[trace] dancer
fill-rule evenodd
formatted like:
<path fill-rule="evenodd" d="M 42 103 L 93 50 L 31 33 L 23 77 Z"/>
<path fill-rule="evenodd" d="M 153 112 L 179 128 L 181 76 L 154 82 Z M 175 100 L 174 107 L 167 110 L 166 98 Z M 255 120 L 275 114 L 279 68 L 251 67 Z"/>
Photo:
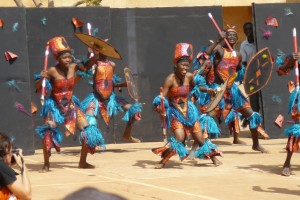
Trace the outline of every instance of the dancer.
<path fill-rule="evenodd" d="M 154 110 L 160 113 L 162 118 L 167 122 L 168 127 L 170 127 L 175 136 L 170 138 L 165 146 L 153 149 L 153 153 L 161 155 L 162 159 L 160 162 L 155 165 L 155 168 L 160 169 L 168 162 L 171 157 L 177 153 L 182 161 L 189 155 L 184 145 L 185 139 L 191 134 L 193 138 L 201 147 L 195 152 L 195 157 L 202 158 L 211 159 L 214 165 L 220 165 L 221 163 L 215 156 L 220 154 L 215 145 L 211 143 L 209 139 L 203 137 L 199 121 L 199 114 L 197 109 L 193 103 L 189 99 L 189 94 L 192 89 L 198 89 L 195 85 L 192 73 L 188 72 L 192 58 L 192 44 L 180 43 L 175 46 L 174 65 L 175 63 L 174 72 L 167 76 L 162 89 L 161 95 L 156 97 L 153 102 Z M 164 109 L 166 112 L 162 112 Z"/>
<path fill-rule="evenodd" d="M 241 55 L 238 51 L 235 55 L 231 52 L 227 44 L 221 45 L 220 43 L 226 38 L 230 45 L 233 46 L 236 44 L 238 37 L 237 33 L 235 29 L 229 26 L 225 33 L 223 30 L 220 34 L 219 38 L 206 49 L 207 55 L 215 55 L 214 62 L 214 75 L 215 83 L 219 84 L 223 83 L 228 79 L 227 89 L 224 94 L 225 106 L 224 110 L 222 112 L 224 118 L 234 118 L 230 125 L 232 129 L 234 137 L 233 144 L 244 144 L 244 142 L 239 139 L 238 128 L 238 121 L 235 112 L 239 112 L 249 125 L 253 142 L 252 149 L 263 153 L 267 153 L 268 151 L 262 147 L 259 143 L 258 137 L 259 133 L 266 135 L 265 131 L 261 128 L 262 118 L 259 113 L 255 112 L 251 109 L 250 105 L 247 100 L 242 94 L 239 90 L 237 86 L 234 82 L 237 75 L 236 71 L 242 70 Z"/>
<path fill-rule="evenodd" d="M 80 141 L 82 145 L 79 164 L 79 168 L 94 168 L 94 166 L 86 162 L 87 154 L 88 153 L 94 154 L 96 146 L 101 146 L 105 149 L 104 140 L 100 132 L 93 123 L 89 124 L 84 114 L 80 109 L 80 104 L 78 99 L 73 94 L 73 89 L 75 82 L 75 72 L 81 68 L 77 64 L 73 63 L 73 59 L 70 48 L 67 43 L 64 37 L 53 37 L 48 43 L 50 50 L 54 57 L 58 62 L 56 65 L 42 71 L 36 82 L 37 91 L 42 89 L 42 78 L 48 79 L 48 87 L 50 95 L 46 100 L 42 108 L 41 115 L 45 120 L 45 125 L 36 127 L 36 131 L 43 140 L 44 167 L 39 172 L 48 172 L 50 168 L 49 158 L 51 154 L 52 143 L 58 153 L 60 150 L 59 143 L 61 142 L 63 135 L 58 129 L 57 124 L 63 124 L 66 129 L 65 136 L 74 135 L 76 126 L 80 132 Z"/>
<path fill-rule="evenodd" d="M 300 111 L 299 113 L 300 108 L 299 99 L 300 101 L 299 91 L 296 90 L 295 85 L 291 80 L 289 84 L 291 91 L 289 92 L 291 92 L 289 104 L 289 115 L 290 113 L 293 120 L 294 120 L 295 124 L 292 125 L 284 130 L 284 134 L 289 137 L 287 143 L 286 147 L 287 153 L 286 159 L 283 166 L 282 175 L 285 176 L 290 176 L 291 174 L 291 160 L 293 153 L 298 151 L 299 149 L 300 135 Z M 298 61 L 300 57 L 300 53 L 299 52 L 297 53 L 293 53 L 292 56 L 288 56 L 284 61 L 277 71 L 278 75 L 280 76 L 289 74 L 290 72 L 294 67 L 295 61 Z M 295 68 L 295 70 L 300 70 L 297 68 Z M 293 86 L 295 87 L 290 87 Z"/>
<path fill-rule="evenodd" d="M 90 68 L 94 65 L 93 84 L 93 92 L 88 95 L 83 101 L 82 104 L 84 111 L 89 117 L 88 119 L 92 121 L 96 125 L 97 123 L 96 116 L 100 113 L 104 122 L 108 125 L 110 121 L 111 117 L 117 115 L 118 111 L 119 112 L 127 111 L 122 119 L 127 122 L 122 138 L 126 142 L 140 143 L 141 141 L 131 135 L 132 126 L 134 122 L 141 119 L 141 115 L 142 107 L 141 103 L 135 103 L 132 105 L 128 103 L 125 99 L 115 94 L 114 89 L 116 87 L 127 87 L 127 83 L 121 83 L 121 78 L 114 74 L 114 70 L 117 65 L 113 62 L 108 60 L 109 54 L 105 51 L 103 49 L 113 48 L 104 41 L 95 37 L 89 35 L 83 34 L 75 34 L 79 39 L 88 45 L 90 45 L 93 55 L 85 64 L 85 68 Z M 121 58 L 119 54 L 117 54 L 116 58 Z M 114 49 L 115 53 L 117 51 Z"/>

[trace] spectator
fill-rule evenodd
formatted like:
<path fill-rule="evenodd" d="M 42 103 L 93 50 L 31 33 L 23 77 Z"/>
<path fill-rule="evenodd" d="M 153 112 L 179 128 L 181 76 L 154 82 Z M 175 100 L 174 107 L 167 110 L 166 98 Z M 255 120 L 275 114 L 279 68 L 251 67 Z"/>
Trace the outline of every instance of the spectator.
<path fill-rule="evenodd" d="M 31 186 L 26 166 L 25 166 L 22 153 L 22 149 L 13 149 L 13 147 L 9 137 L 6 135 L 0 132 L 0 200 L 11 200 L 15 199 L 22 200 L 31 200 Z M 21 173 L 17 174 L 10 166 L 15 165 L 20 168 Z"/>
<path fill-rule="evenodd" d="M 241 44 L 240 48 L 240 52 L 242 56 L 242 64 L 246 67 L 249 63 L 251 58 L 255 55 L 256 51 L 256 47 L 254 38 L 253 29 L 253 24 L 250 22 L 246 22 L 243 26 L 244 34 L 245 34 L 247 38 Z M 249 97 L 252 110 L 256 112 L 259 112 L 260 108 L 259 101 L 259 92 L 257 92 Z"/>

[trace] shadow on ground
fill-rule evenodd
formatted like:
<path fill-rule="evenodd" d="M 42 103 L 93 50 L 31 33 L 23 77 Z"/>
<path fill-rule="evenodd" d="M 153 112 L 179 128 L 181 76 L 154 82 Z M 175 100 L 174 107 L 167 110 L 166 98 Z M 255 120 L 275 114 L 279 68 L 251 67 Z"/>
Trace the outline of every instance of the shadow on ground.
<path fill-rule="evenodd" d="M 263 189 L 259 186 L 253 186 L 253 190 L 258 192 L 273 193 L 277 193 L 286 194 L 298 196 L 299 199 L 300 193 L 300 187 L 299 190 L 290 190 L 287 188 L 272 187 L 265 189 Z"/>

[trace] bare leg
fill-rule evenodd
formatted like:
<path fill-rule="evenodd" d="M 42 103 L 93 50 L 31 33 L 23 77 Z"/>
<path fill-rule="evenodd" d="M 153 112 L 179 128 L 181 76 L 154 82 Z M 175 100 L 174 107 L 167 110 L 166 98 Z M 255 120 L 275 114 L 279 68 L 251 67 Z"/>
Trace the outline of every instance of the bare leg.
<path fill-rule="evenodd" d="M 239 139 L 239 133 L 233 133 L 234 138 L 233 143 L 234 144 L 241 144 L 245 145 L 247 143 Z"/>
<path fill-rule="evenodd" d="M 259 143 L 259 133 L 257 129 L 259 126 L 257 128 L 253 129 L 250 128 L 253 144 L 252 149 L 256 151 L 260 151 L 262 153 L 269 153 L 269 151 L 262 147 Z M 248 119 L 253 113 L 252 109 L 250 108 L 245 108 L 245 109 L 241 111 L 241 113 L 244 117 Z"/>
<path fill-rule="evenodd" d="M 47 149 L 46 145 L 44 144 L 44 140 L 43 143 L 43 149 L 44 163 L 43 168 L 40 170 L 39 171 L 40 173 L 44 173 L 49 172 L 50 167 L 50 163 L 49 160 L 50 156 L 49 152 L 50 153 Z"/>
<path fill-rule="evenodd" d="M 86 162 L 87 155 L 88 153 L 84 143 L 82 141 L 81 156 L 80 154 L 79 168 L 89 169 L 94 168 L 95 168 L 95 166 L 90 164 Z"/>
<path fill-rule="evenodd" d="M 127 142 L 138 143 L 139 143 L 141 142 L 142 141 L 138 139 L 133 137 L 132 135 L 131 137 L 132 123 L 133 122 L 129 121 L 126 126 L 124 131 L 124 135 L 123 133 L 122 139 Z"/>
<path fill-rule="evenodd" d="M 195 141 L 194 141 L 193 145 L 190 151 L 189 150 L 189 154 L 187 160 L 194 160 L 195 158 L 195 151 L 198 149 L 196 148 L 200 145 Z"/>
<path fill-rule="evenodd" d="M 257 130 L 255 129 L 250 129 L 253 143 L 252 149 L 256 151 L 260 151 L 262 153 L 269 153 L 269 151 L 267 150 L 259 144 L 259 134 Z"/>
<path fill-rule="evenodd" d="M 169 160 L 172 156 L 176 154 L 176 150 L 174 148 L 172 151 L 168 149 L 164 154 L 166 155 L 162 155 L 162 160 L 156 164 L 155 165 L 155 169 L 160 169 L 164 167 L 164 166 Z M 174 132 L 176 141 L 180 142 L 184 142 L 185 138 L 185 133 L 183 129 L 176 129 Z"/>
<path fill-rule="evenodd" d="M 288 150 L 286 159 L 284 164 L 283 169 L 281 174 L 284 176 L 289 176 L 291 175 L 290 164 L 290 163 L 293 153 L 292 151 Z"/>

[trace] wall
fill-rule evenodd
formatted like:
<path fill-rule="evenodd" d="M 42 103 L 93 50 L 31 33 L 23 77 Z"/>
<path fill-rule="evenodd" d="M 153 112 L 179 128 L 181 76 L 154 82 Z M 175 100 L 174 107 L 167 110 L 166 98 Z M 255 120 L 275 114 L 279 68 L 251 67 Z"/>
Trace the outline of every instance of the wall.
<path fill-rule="evenodd" d="M 113 8 L 123 8 L 146 7 L 181 7 L 204 6 L 220 5 L 225 6 L 251 6 L 252 3 L 279 3 L 292 2 L 296 2 L 295 0 L 212 0 L 208 1 L 200 0 L 174 0 L 170 1 L 162 0 L 103 0 L 101 5 Z M 69 6 L 78 0 L 55 0 L 55 6 L 59 7 L 64 6 Z M 16 6 L 14 0 L 0 0 L 0 7 L 12 7 Z M 35 6 L 32 0 L 23 0 L 23 4 L 27 7 L 35 7 Z M 48 0 L 41 0 L 43 7 L 47 7 Z M 299 0 L 296 1 L 300 2 Z"/>

